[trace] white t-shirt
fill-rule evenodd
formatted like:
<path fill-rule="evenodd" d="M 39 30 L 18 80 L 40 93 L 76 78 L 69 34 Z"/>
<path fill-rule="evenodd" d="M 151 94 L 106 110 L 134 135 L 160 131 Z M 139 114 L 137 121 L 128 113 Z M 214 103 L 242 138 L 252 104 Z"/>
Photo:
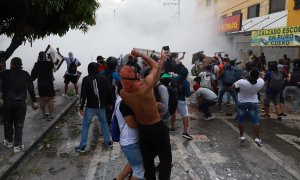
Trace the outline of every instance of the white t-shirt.
<path fill-rule="evenodd" d="M 119 142 L 121 146 L 126 146 L 132 144 L 133 144 L 139 141 L 138 129 L 136 128 L 130 128 L 127 124 L 123 117 L 121 112 L 120 111 L 119 107 L 120 103 L 118 103 L 122 100 L 120 96 L 117 96 L 116 102 L 115 105 L 116 111 L 115 111 L 118 121 L 120 132 L 121 130 L 120 136 L 120 140 Z"/>
<path fill-rule="evenodd" d="M 216 94 L 212 91 L 210 89 L 204 88 L 200 87 L 202 88 L 199 88 L 196 92 L 196 97 L 200 97 L 204 99 L 217 102 L 218 98 Z"/>
<path fill-rule="evenodd" d="M 71 63 L 71 59 L 68 57 L 64 57 L 64 59 L 67 65 L 67 70 L 65 74 L 76 76 L 77 76 L 77 71 L 76 74 L 72 74 L 68 73 L 68 68 Z M 73 58 L 72 61 L 72 62 L 75 61 L 75 64 L 78 66 L 80 63 L 78 59 L 77 58 Z"/>
<path fill-rule="evenodd" d="M 247 80 L 245 79 L 241 79 L 234 83 L 236 88 L 240 88 L 240 90 L 238 94 L 238 98 L 239 102 L 243 103 L 248 102 L 258 103 L 258 99 L 257 94 L 260 89 L 264 86 L 264 80 L 260 78 L 257 81 L 257 83 L 253 85 Z"/>
<path fill-rule="evenodd" d="M 201 81 L 200 83 L 201 87 L 210 89 L 211 91 L 212 89 L 212 84 L 211 86 L 212 81 L 216 80 L 216 79 L 215 75 L 209 72 L 205 71 L 203 72 L 202 72 L 198 75 L 201 77 Z"/>

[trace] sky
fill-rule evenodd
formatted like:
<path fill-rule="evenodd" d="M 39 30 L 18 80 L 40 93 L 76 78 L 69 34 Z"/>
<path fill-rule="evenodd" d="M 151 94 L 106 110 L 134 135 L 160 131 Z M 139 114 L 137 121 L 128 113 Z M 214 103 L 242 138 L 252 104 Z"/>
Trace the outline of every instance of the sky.
<path fill-rule="evenodd" d="M 23 61 L 24 70 L 30 72 L 37 58 L 39 52 L 45 50 L 49 43 L 54 48 L 59 47 L 61 53 L 66 57 L 69 52 L 73 52 L 74 56 L 80 60 L 82 65 L 77 69 L 87 76 L 87 66 L 91 61 L 95 62 L 98 55 L 105 57 L 113 56 L 118 57 L 122 54 L 128 54 L 134 48 L 142 48 L 160 51 L 161 47 L 168 45 L 171 51 L 183 51 L 187 53 L 182 63 L 191 69 L 191 64 L 192 54 L 202 50 L 209 56 L 212 56 L 214 52 L 223 51 L 230 53 L 228 47 L 228 42 L 225 37 L 217 32 L 214 20 L 212 17 L 213 10 L 198 6 L 196 0 L 107 0 L 103 0 L 100 7 L 97 11 L 97 24 L 91 27 L 89 31 L 85 34 L 78 30 L 71 30 L 64 37 L 54 36 L 50 36 L 46 38 L 34 41 L 31 46 L 28 42 L 18 48 L 11 57 L 20 57 Z M 55 74 L 56 81 L 63 82 L 63 75 L 67 69 L 65 62 Z M 9 39 L 0 36 L 0 50 L 6 49 L 10 43 Z M 180 11 L 178 11 L 178 2 L 180 2 Z M 9 66 L 10 58 L 7 63 Z"/>

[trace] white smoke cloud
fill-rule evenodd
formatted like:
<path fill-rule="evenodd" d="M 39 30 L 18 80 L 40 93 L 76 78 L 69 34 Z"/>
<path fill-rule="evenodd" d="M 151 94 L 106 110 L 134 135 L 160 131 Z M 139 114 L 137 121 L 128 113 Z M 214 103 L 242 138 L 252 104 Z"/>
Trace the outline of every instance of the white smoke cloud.
<path fill-rule="evenodd" d="M 196 0 L 190 0 L 180 1 L 180 15 L 178 24 L 178 11 L 177 0 L 155 0 L 151 1 L 139 0 L 125 0 L 117 3 L 110 1 L 104 1 L 101 8 L 97 12 L 97 25 L 91 28 L 88 33 L 84 34 L 80 31 L 69 31 L 64 37 L 52 36 L 33 42 L 32 47 L 28 43 L 18 48 L 12 57 L 18 56 L 23 59 L 24 69 L 30 72 L 37 59 L 38 52 L 45 50 L 48 44 L 55 48 L 59 47 L 62 54 L 66 56 L 71 51 L 83 64 L 78 68 L 85 76 L 87 73 L 87 66 L 89 62 L 95 61 L 98 54 L 106 57 L 129 53 L 133 47 L 157 50 L 159 51 L 163 45 L 169 45 L 171 51 L 185 51 L 187 53 L 183 62 L 190 70 L 192 54 L 202 50 L 211 57 L 215 51 L 224 51 L 229 52 L 229 48 L 228 43 L 225 37 L 217 33 L 213 16 L 213 10 L 198 6 Z M 65 63 L 55 74 L 56 82 L 62 82 L 66 67 Z M 0 49 L 4 49 L 8 47 L 9 40 L 1 38 Z M 166 5 L 169 4 L 173 3 L 175 5 Z M 7 63 L 11 62 L 8 59 Z"/>

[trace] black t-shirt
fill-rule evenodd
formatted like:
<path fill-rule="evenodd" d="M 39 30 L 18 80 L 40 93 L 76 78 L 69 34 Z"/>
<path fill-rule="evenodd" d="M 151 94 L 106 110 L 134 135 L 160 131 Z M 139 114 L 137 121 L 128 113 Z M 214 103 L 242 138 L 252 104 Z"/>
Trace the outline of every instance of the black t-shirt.
<path fill-rule="evenodd" d="M 120 104 L 119 109 L 123 117 L 130 116 L 134 115 L 134 113 L 130 107 L 122 100 Z"/>

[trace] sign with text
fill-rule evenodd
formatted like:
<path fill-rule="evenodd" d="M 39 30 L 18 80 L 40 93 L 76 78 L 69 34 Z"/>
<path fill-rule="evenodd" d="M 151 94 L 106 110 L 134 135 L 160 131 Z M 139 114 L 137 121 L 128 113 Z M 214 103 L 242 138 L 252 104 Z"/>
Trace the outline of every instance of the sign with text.
<path fill-rule="evenodd" d="M 300 46 L 300 26 L 291 26 L 289 27 L 284 27 L 272 29 L 266 29 L 262 30 L 252 31 L 251 42 L 251 46 L 296 46 Z"/>
<path fill-rule="evenodd" d="M 239 31 L 241 30 L 242 22 L 242 14 L 239 14 L 225 18 L 221 20 L 221 23 L 219 31 L 222 32 L 230 32 Z"/>

